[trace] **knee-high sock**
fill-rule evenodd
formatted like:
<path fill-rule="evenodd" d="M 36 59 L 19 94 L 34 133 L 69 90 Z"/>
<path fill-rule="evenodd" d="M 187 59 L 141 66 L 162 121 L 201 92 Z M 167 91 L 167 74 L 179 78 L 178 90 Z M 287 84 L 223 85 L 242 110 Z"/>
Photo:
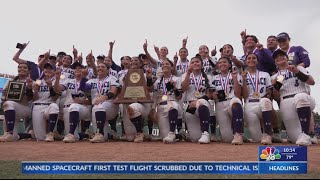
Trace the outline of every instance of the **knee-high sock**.
<path fill-rule="evenodd" d="M 198 112 L 200 120 L 200 124 L 202 132 L 207 131 L 208 133 L 209 126 L 210 114 L 209 109 L 208 107 L 204 105 L 200 105 L 198 109 Z"/>
<path fill-rule="evenodd" d="M 77 128 L 79 120 L 79 112 L 77 111 L 73 111 L 69 113 L 69 115 L 70 129 L 69 133 L 73 134 L 75 133 L 75 129 Z"/>
<path fill-rule="evenodd" d="M 6 131 L 12 134 L 13 132 L 14 127 L 15 123 L 16 115 L 15 110 L 8 110 L 4 112 L 5 117 L 6 121 Z"/>
<path fill-rule="evenodd" d="M 210 124 L 211 134 L 215 134 L 216 132 L 216 116 L 210 116 Z"/>
<path fill-rule="evenodd" d="M 243 110 L 241 104 L 237 103 L 232 106 L 232 119 L 233 131 L 234 135 L 236 133 L 243 133 Z"/>
<path fill-rule="evenodd" d="M 271 124 L 272 118 L 272 111 L 264 111 L 263 113 L 262 111 L 262 116 L 264 124 L 264 133 L 269 134 L 267 135 L 272 135 L 272 128 Z"/>
<path fill-rule="evenodd" d="M 298 115 L 301 125 L 302 131 L 306 134 L 310 133 L 309 132 L 310 121 L 311 115 L 311 111 L 310 107 L 300 107 L 302 108 L 297 108 L 297 111 Z"/>
<path fill-rule="evenodd" d="M 97 125 L 97 129 L 98 127 L 99 133 L 100 133 L 104 135 L 104 129 L 106 118 L 106 112 L 102 111 L 99 111 L 95 112 L 95 113 Z"/>
<path fill-rule="evenodd" d="M 180 132 L 180 131 L 182 128 L 182 119 L 177 119 L 177 123 L 176 127 L 178 132 Z"/>
<path fill-rule="evenodd" d="M 110 125 L 111 130 L 115 131 L 116 133 L 117 131 L 116 125 L 117 117 L 113 119 L 108 121 Z"/>
<path fill-rule="evenodd" d="M 153 126 L 153 121 L 148 119 L 148 128 L 149 134 L 152 134 Z"/>
<path fill-rule="evenodd" d="M 49 114 L 49 118 L 48 122 L 49 120 L 48 127 L 48 132 L 53 132 L 54 129 L 57 121 L 58 119 L 58 114 Z"/>
<path fill-rule="evenodd" d="M 142 122 L 143 120 L 141 114 L 140 116 L 130 119 L 131 121 L 134 125 L 138 133 L 142 133 L 143 132 L 142 127 Z"/>
<path fill-rule="evenodd" d="M 64 128 L 64 121 L 62 120 L 58 120 L 57 125 L 57 130 L 59 134 L 63 134 Z"/>
<path fill-rule="evenodd" d="M 178 117 L 178 111 L 176 109 L 172 109 L 168 112 L 169 120 L 170 130 L 171 132 L 175 132 L 177 119 Z"/>

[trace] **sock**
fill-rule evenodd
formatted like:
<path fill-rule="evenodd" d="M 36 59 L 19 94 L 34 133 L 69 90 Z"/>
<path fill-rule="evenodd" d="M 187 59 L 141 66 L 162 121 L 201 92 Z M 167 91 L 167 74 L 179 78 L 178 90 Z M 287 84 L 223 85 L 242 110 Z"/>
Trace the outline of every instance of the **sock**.
<path fill-rule="evenodd" d="M 124 124 L 122 120 L 121 122 L 122 134 L 123 136 L 125 133 Z"/>
<path fill-rule="evenodd" d="M 48 132 L 53 132 L 54 129 L 58 119 L 58 114 L 49 114 L 48 127 Z"/>
<path fill-rule="evenodd" d="M 262 111 L 262 116 L 264 124 L 264 133 L 265 133 L 271 136 L 272 134 L 272 128 L 271 123 L 272 115 L 272 111 L 264 111 L 263 113 Z"/>
<path fill-rule="evenodd" d="M 32 138 L 31 134 L 25 133 L 18 133 L 19 137 L 19 140 L 24 139 Z"/>
<path fill-rule="evenodd" d="M 77 111 L 73 111 L 69 113 L 69 115 L 70 129 L 69 133 L 74 134 L 75 131 L 78 125 L 79 119 L 79 112 Z"/>
<path fill-rule="evenodd" d="M 204 105 L 200 105 L 198 109 L 198 112 L 200 120 L 200 124 L 202 132 L 207 131 L 208 133 L 209 126 L 210 114 L 209 109 L 208 107 Z"/>
<path fill-rule="evenodd" d="M 95 112 L 97 127 L 99 131 L 99 134 L 100 132 L 103 136 L 104 134 L 104 129 L 106 118 L 106 112 L 102 111 L 99 111 Z"/>
<path fill-rule="evenodd" d="M 83 123 L 83 130 L 81 131 L 85 132 L 88 128 L 89 129 L 91 122 L 92 121 L 82 121 Z"/>
<path fill-rule="evenodd" d="M 116 132 L 117 132 L 116 123 L 118 115 L 117 117 L 113 119 L 108 121 L 111 129 L 112 130 Z"/>
<path fill-rule="evenodd" d="M 6 131 L 12 134 L 13 132 L 14 127 L 15 123 L 16 115 L 15 110 L 8 110 L 4 112 L 5 117 L 6 121 L 6 127 L 7 125 L 6 129 L 7 127 Z"/>
<path fill-rule="evenodd" d="M 175 132 L 177 119 L 178 117 L 178 111 L 176 109 L 172 109 L 168 112 L 169 120 L 170 130 L 171 132 Z"/>
<path fill-rule="evenodd" d="M 273 128 L 273 133 L 279 133 L 280 132 L 278 128 L 274 129 Z"/>
<path fill-rule="evenodd" d="M 134 125 L 138 133 L 142 133 L 143 132 L 142 129 L 142 117 L 140 114 L 140 116 L 130 119 L 131 121 Z"/>
<path fill-rule="evenodd" d="M 153 134 L 152 133 L 153 127 L 153 121 L 152 120 L 148 120 L 148 127 L 149 135 Z"/>
<path fill-rule="evenodd" d="M 300 107 L 302 108 L 297 108 L 298 115 L 301 125 L 302 131 L 306 134 L 310 133 L 309 132 L 309 128 L 311 115 L 311 111 L 310 107 Z"/>
<path fill-rule="evenodd" d="M 232 110 L 232 120 L 233 134 L 238 133 L 243 133 L 243 110 L 241 104 L 237 103 L 235 103 L 234 105 L 233 103 Z"/>
<path fill-rule="evenodd" d="M 216 116 L 210 116 L 210 124 L 211 134 L 214 134 L 215 136 L 216 130 Z"/>
<path fill-rule="evenodd" d="M 57 130 L 59 134 L 63 134 L 64 128 L 64 121 L 62 120 L 58 120 L 57 125 Z"/>
<path fill-rule="evenodd" d="M 79 140 L 86 139 L 84 138 L 88 139 L 89 137 L 89 135 L 82 132 L 80 133 L 79 134 Z"/>
<path fill-rule="evenodd" d="M 177 119 L 177 126 L 176 127 L 178 132 L 180 132 L 180 131 L 182 128 L 182 119 Z"/>

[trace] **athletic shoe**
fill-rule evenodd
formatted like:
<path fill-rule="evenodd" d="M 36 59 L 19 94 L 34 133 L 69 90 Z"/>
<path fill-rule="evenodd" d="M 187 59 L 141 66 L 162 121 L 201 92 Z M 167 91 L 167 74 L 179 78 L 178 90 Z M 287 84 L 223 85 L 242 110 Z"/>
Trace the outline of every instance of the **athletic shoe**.
<path fill-rule="evenodd" d="M 53 132 L 49 132 L 46 136 L 45 142 L 54 142 L 54 136 Z"/>
<path fill-rule="evenodd" d="M 240 133 L 236 133 L 235 132 L 234 137 L 231 143 L 233 145 L 242 145 L 243 143 L 243 139 L 242 135 L 238 134 Z"/>
<path fill-rule="evenodd" d="M 8 132 L 5 132 L 3 136 L 0 137 L 0 142 L 12 142 L 17 141 L 17 138 L 12 134 Z"/>
<path fill-rule="evenodd" d="M 93 143 L 104 143 L 105 141 L 104 135 L 103 135 L 100 133 L 96 133 L 92 139 L 90 139 L 90 142 Z"/>
<path fill-rule="evenodd" d="M 171 132 L 169 132 L 167 136 L 164 138 L 163 137 L 163 142 L 166 143 L 173 143 L 175 141 L 176 137 L 175 133 Z"/>
<path fill-rule="evenodd" d="M 312 145 L 313 144 L 318 144 L 318 139 L 316 135 L 313 135 L 311 138 Z"/>
<path fill-rule="evenodd" d="M 271 145 L 272 143 L 272 137 L 270 135 L 263 133 L 262 136 L 261 140 L 261 144 L 266 145 Z"/>
<path fill-rule="evenodd" d="M 34 130 L 30 130 L 29 129 L 28 134 L 30 134 L 32 139 L 36 139 L 35 135 Z"/>
<path fill-rule="evenodd" d="M 53 131 L 53 134 L 54 140 L 58 141 L 62 141 L 64 139 L 63 135 L 60 135 L 58 131 Z"/>
<path fill-rule="evenodd" d="M 61 140 L 66 143 L 72 143 L 76 142 L 75 136 L 73 134 L 69 133 L 63 138 L 65 139 Z"/>
<path fill-rule="evenodd" d="M 139 143 L 143 142 L 144 138 L 144 134 L 142 133 L 137 133 L 135 138 L 134 141 L 135 143 Z"/>
<path fill-rule="evenodd" d="M 281 137 L 281 134 L 279 133 L 273 133 L 272 138 L 272 142 L 275 143 L 282 143 L 283 141 Z"/>
<path fill-rule="evenodd" d="M 208 137 L 210 137 L 208 132 L 206 131 L 204 131 L 201 136 L 201 137 L 198 141 L 198 143 L 202 144 L 206 144 L 210 143 L 210 138 Z"/>
<path fill-rule="evenodd" d="M 296 142 L 297 145 L 302 146 L 306 146 L 311 145 L 311 140 L 310 136 L 305 134 L 306 133 L 301 133 L 299 136 L 297 141 Z"/>

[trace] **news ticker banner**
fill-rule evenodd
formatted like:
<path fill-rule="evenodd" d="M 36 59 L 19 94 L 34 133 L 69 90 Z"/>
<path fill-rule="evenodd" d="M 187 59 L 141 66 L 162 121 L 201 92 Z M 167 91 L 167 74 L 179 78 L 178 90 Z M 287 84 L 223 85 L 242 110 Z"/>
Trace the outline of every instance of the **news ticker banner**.
<path fill-rule="evenodd" d="M 259 162 L 179 162 L 98 162 L 26 162 L 28 161 L 22 162 L 22 173 L 25 174 L 307 174 L 307 147 L 285 146 L 261 146 L 259 149 Z"/>

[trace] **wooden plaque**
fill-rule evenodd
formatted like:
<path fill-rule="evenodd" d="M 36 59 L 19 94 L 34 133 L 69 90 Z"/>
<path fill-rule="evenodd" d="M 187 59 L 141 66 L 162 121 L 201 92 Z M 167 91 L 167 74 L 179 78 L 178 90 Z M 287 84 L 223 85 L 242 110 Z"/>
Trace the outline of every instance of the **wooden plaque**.
<path fill-rule="evenodd" d="M 152 103 L 153 101 L 150 96 L 149 92 L 147 88 L 144 73 L 142 69 L 129 69 L 127 74 L 126 75 L 124 80 L 124 84 L 120 93 L 114 101 L 114 103 L 119 104 L 130 104 L 135 102 L 148 103 Z"/>
<path fill-rule="evenodd" d="M 15 101 L 19 102 L 22 101 L 23 98 L 25 94 L 25 88 L 26 84 L 24 82 L 10 81 L 8 86 L 6 99 L 8 100 Z"/>

